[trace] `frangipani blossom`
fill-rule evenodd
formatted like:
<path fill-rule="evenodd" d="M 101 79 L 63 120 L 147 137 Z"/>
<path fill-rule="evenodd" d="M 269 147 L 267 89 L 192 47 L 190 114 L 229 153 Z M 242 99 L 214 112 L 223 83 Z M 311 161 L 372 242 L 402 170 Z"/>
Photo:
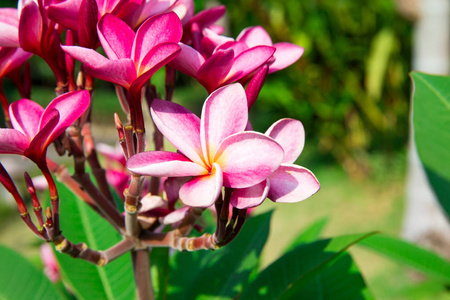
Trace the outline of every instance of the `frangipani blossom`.
<path fill-rule="evenodd" d="M 271 39 L 268 33 L 260 26 L 253 27 L 248 27 L 241 31 L 236 40 L 237 42 L 241 42 L 245 43 L 249 47 L 254 47 L 262 45 L 271 46 L 275 47 L 277 49 L 273 55 L 273 59 L 269 65 L 269 73 L 275 72 L 285 68 L 294 63 L 302 56 L 304 52 L 304 48 L 291 43 L 283 42 L 273 44 Z"/>
<path fill-rule="evenodd" d="M 97 29 L 100 41 L 108 59 L 94 50 L 76 46 L 63 46 L 64 51 L 84 64 L 86 71 L 94 77 L 120 85 L 136 95 L 140 95 L 141 88 L 156 71 L 175 57 L 180 50 L 178 43 L 181 38 L 182 32 L 181 24 L 177 15 L 172 12 L 150 18 L 141 25 L 136 33 L 123 21 L 111 14 L 107 14 L 98 22 Z"/>
<path fill-rule="evenodd" d="M 283 147 L 284 151 L 284 158 L 281 164 L 278 168 L 267 180 L 249 188 L 243 189 L 235 189 L 232 194 L 230 202 L 233 206 L 240 209 L 254 207 L 260 205 L 266 197 L 275 202 L 285 202 L 290 203 L 304 200 L 316 193 L 319 189 L 320 185 L 317 179 L 312 172 L 305 168 L 293 164 L 303 150 L 305 139 L 305 135 L 303 126 L 301 122 L 293 119 L 281 119 L 275 123 L 267 130 L 265 134 L 271 137 Z"/>
<path fill-rule="evenodd" d="M 218 197 L 223 186 L 231 188 L 244 188 L 252 186 L 265 180 L 277 169 L 283 158 L 283 148 L 271 138 L 262 134 L 248 131 L 244 132 L 248 119 L 247 101 L 243 87 L 239 84 L 233 84 L 221 88 L 212 93 L 204 103 L 201 119 L 185 108 L 177 104 L 157 99 L 153 101 L 151 108 L 151 114 L 155 124 L 162 133 L 180 152 L 153 151 L 140 153 L 133 156 L 127 162 L 128 170 L 138 174 L 161 177 L 180 177 L 193 176 L 193 178 L 184 184 L 179 191 L 179 195 L 184 204 L 191 206 L 206 207 L 212 205 Z"/>
<path fill-rule="evenodd" d="M 56 98 L 44 109 L 39 104 L 27 99 L 22 99 L 14 102 L 10 105 L 9 112 L 13 129 L 0 129 L 0 153 L 6 153 L 22 155 L 27 157 L 38 164 L 44 162 L 47 147 L 73 123 L 77 119 L 84 113 L 89 106 L 90 100 L 89 91 L 83 90 L 64 94 Z"/>
<path fill-rule="evenodd" d="M 231 47 L 224 47 L 212 53 L 212 55 L 206 58 L 197 50 L 187 45 L 180 43 L 181 49 L 181 53 L 170 63 L 174 68 L 184 73 L 197 79 L 206 89 L 210 93 L 219 87 L 238 81 L 250 75 L 269 60 L 275 51 L 275 47 L 265 46 L 258 46 L 250 48 L 246 47 L 239 47 L 244 44 L 229 45 Z"/>

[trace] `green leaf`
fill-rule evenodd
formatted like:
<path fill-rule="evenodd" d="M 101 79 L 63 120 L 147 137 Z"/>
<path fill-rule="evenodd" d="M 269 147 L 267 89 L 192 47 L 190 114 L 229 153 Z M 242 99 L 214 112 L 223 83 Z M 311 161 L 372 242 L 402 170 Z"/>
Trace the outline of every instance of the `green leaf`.
<path fill-rule="evenodd" d="M 135 288 L 130 255 L 127 254 L 120 257 L 103 267 L 98 267 L 85 261 L 73 258 L 65 254 L 57 253 L 57 258 L 60 265 L 62 274 L 64 279 L 69 285 L 79 299 L 133 299 L 135 294 Z M 60 198 L 61 228 L 65 237 L 73 243 L 85 242 L 91 249 L 98 250 L 105 250 L 120 241 L 121 237 L 109 223 L 101 217 L 82 201 L 78 199 L 62 184 L 58 184 L 58 190 Z"/>
<path fill-rule="evenodd" d="M 0 300 L 13 300 L 46 299 L 64 299 L 59 293 L 42 271 L 39 270 L 18 253 L 0 244 Z"/>
<path fill-rule="evenodd" d="M 216 251 L 207 251 L 191 253 L 185 253 L 177 252 L 172 261 L 172 270 L 170 282 L 173 288 L 169 299 L 231 299 L 241 291 L 247 282 L 250 275 L 259 265 L 259 257 L 263 247 L 268 237 L 271 214 L 271 212 L 253 217 L 247 220 L 238 236 L 228 245 Z"/>
<path fill-rule="evenodd" d="M 169 248 L 153 248 L 151 251 L 150 261 L 151 263 L 151 272 L 154 291 L 156 296 L 155 299 L 167 299 L 167 289 L 168 287 L 170 270 L 169 265 Z"/>
<path fill-rule="evenodd" d="M 446 283 L 450 283 L 450 262 L 431 252 L 403 240 L 381 234 L 381 235 L 372 236 L 360 242 L 359 245 L 366 247 L 383 254 L 388 257 L 412 267 L 435 279 Z"/>
<path fill-rule="evenodd" d="M 374 233 L 338 237 L 314 242 L 309 244 L 302 244 L 290 252 L 284 255 L 261 272 L 242 293 L 240 299 L 303 299 L 301 295 L 308 299 L 313 295 L 317 295 L 319 299 L 371 299 L 363 279 L 353 262 L 350 256 L 343 254 L 350 246 L 373 234 Z M 310 293 L 307 298 L 305 293 Z"/>
<path fill-rule="evenodd" d="M 440 202 L 449 217 L 450 215 L 450 119 L 450 77 L 446 76 L 439 76 L 413 72 L 412 77 L 414 85 L 413 108 L 413 117 L 414 135 L 418 152 L 424 166 L 430 182 Z"/>
<path fill-rule="evenodd" d="M 292 250 L 301 244 L 310 243 L 318 239 L 320 235 L 328 221 L 328 218 L 323 218 L 315 222 L 308 227 L 297 236 L 286 249 L 284 252 L 288 252 Z"/>

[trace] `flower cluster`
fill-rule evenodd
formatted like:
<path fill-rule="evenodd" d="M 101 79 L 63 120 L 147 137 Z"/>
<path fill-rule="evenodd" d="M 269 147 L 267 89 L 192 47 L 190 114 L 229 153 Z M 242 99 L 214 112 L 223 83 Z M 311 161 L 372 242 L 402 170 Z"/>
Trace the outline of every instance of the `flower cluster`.
<path fill-rule="evenodd" d="M 105 219 L 126 238 L 114 255 L 142 246 L 164 246 L 184 250 L 215 249 L 232 241 L 244 223 L 248 209 L 258 206 L 267 198 L 275 202 L 296 202 L 308 198 L 319 190 L 320 184 L 311 171 L 294 164 L 303 149 L 305 138 L 302 122 L 290 118 L 276 121 L 265 133 L 253 132 L 248 113 L 256 101 L 268 74 L 281 70 L 297 61 L 303 53 L 303 48 L 289 43 L 274 43 L 266 31 L 259 26 L 244 29 L 236 39 L 223 35 L 224 29 L 215 23 L 226 13 L 223 5 L 194 14 L 193 0 L 135 0 L 131 1 L 73 0 L 20 0 L 17 8 L 0 8 L 0 96 L 7 127 L 0 129 L 0 153 L 21 155 L 33 161 L 43 173 L 50 191 L 51 207 L 43 215 L 33 182 L 27 173 L 25 178 L 39 226 L 35 226 L 17 189 L 5 169 L 0 164 L 0 181 L 15 198 L 25 223 L 41 238 L 55 244 L 59 250 L 97 264 L 103 264 L 111 259 L 111 255 L 71 243 L 63 236 L 59 227 L 59 197 L 52 173 Z M 95 79 L 107 81 L 115 85 L 120 104 L 128 119 L 124 125 L 116 114 L 115 121 L 120 146 L 114 150 L 95 143 L 90 126 L 94 116 L 91 105 Z M 40 56 L 55 74 L 57 96 L 45 109 L 30 99 L 31 83 L 29 65 L 25 62 L 32 55 Z M 181 105 L 172 102 L 176 71 L 195 78 L 209 93 L 199 117 Z M 208 206 L 215 211 L 218 219 L 216 233 L 195 238 L 188 237 L 192 229 L 200 229 L 196 221 Z M 153 144 L 155 150 L 146 151 L 145 131 L 143 102 L 147 102 L 154 125 Z M 67 154 L 73 157 L 73 174 L 69 177 L 68 169 L 47 156 L 47 148 L 53 143 L 60 156 Z M 23 98 L 10 104 L 2 88 L 4 77 L 12 79 Z M 162 67 L 166 68 L 165 95 L 164 100 L 149 79 Z M 163 136 L 176 148 L 177 152 L 164 151 Z M 105 169 L 97 153 L 105 155 Z M 164 230 L 170 224 L 172 231 Z M 115 198 L 112 191 L 121 195 Z"/>

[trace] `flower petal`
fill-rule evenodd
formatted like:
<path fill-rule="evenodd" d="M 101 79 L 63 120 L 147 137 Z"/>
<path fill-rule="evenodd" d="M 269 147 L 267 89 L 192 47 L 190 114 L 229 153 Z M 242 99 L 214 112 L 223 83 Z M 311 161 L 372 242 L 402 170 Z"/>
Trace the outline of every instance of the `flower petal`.
<path fill-rule="evenodd" d="M 151 110 L 151 115 L 154 122 L 157 127 L 161 132 L 177 149 L 194 162 L 201 165 L 206 166 L 203 159 L 200 140 L 200 119 L 194 114 L 187 109 L 180 105 L 175 103 L 158 99 L 152 101 Z"/>
<path fill-rule="evenodd" d="M 275 59 L 273 63 L 269 67 L 269 74 L 285 68 L 294 63 L 302 56 L 304 52 L 304 48 L 301 47 L 294 44 L 288 43 L 278 43 L 273 46 L 277 49 L 273 55 Z"/>
<path fill-rule="evenodd" d="M 269 179 L 267 179 L 256 185 L 247 188 L 241 189 L 234 189 L 231 196 L 230 203 L 233 206 L 239 209 L 245 209 L 255 207 L 259 205 L 264 201 L 267 196 L 270 187 L 270 183 Z"/>
<path fill-rule="evenodd" d="M 138 74 L 143 74 L 152 69 L 153 70 L 152 74 L 158 70 L 161 66 L 166 64 L 175 57 L 180 50 L 180 46 L 175 43 L 163 43 L 157 45 L 151 49 L 143 59 L 139 69 L 138 70 Z"/>
<path fill-rule="evenodd" d="M 305 168 L 299 166 L 287 164 L 282 164 L 274 173 L 270 178 L 271 185 L 268 198 L 275 202 L 284 202 L 289 203 L 298 202 L 306 199 L 313 195 L 320 189 L 320 185 L 317 179 L 312 172 Z"/>
<path fill-rule="evenodd" d="M 32 1 L 24 6 L 21 11 L 19 22 L 19 42 L 22 49 L 29 52 L 36 53 L 40 53 L 41 49 L 41 38 L 43 30 L 43 22 L 41 13 L 38 6 L 36 2 Z"/>
<path fill-rule="evenodd" d="M 283 159 L 283 150 L 281 146 L 272 139 L 260 133 L 254 132 L 242 132 L 230 136 L 223 140 L 219 146 L 214 157 L 214 162 L 218 164 L 222 167 L 225 187 L 240 188 L 244 188 L 252 186 L 268 178 L 278 167 Z"/>
<path fill-rule="evenodd" d="M 222 171 L 219 165 L 215 164 L 210 174 L 193 178 L 182 186 L 179 192 L 180 200 L 186 205 L 194 207 L 207 207 L 212 205 L 218 198 L 222 188 Z"/>
<path fill-rule="evenodd" d="M 0 32 L 2 33 L 0 36 L 0 47 L 20 47 L 18 36 L 18 10 L 14 8 L 0 8 Z"/>
<path fill-rule="evenodd" d="M 52 110 L 57 110 L 59 113 L 59 121 L 58 123 L 49 137 L 49 140 L 53 141 L 55 139 L 60 135 L 77 119 L 86 111 L 90 104 L 90 93 L 86 90 L 79 91 L 75 91 L 66 93 L 56 98 L 48 105 L 43 113 L 41 118 L 41 122 L 39 126 L 40 131 L 45 124 L 47 119 L 51 113 Z"/>
<path fill-rule="evenodd" d="M 85 68 L 88 73 L 96 78 L 114 83 L 122 86 L 128 88 L 135 79 L 136 79 L 137 75 L 134 63 L 131 59 L 110 60 L 93 50 L 76 46 L 61 46 L 63 50 L 74 58 L 85 64 Z"/>
<path fill-rule="evenodd" d="M 189 76 L 193 77 L 197 77 L 197 73 L 201 66 L 204 64 L 205 60 L 201 54 L 198 51 L 191 47 L 180 42 L 179 44 L 181 51 L 177 57 L 170 63 L 174 68 L 183 73 Z"/>
<path fill-rule="evenodd" d="M 248 115 L 247 100 L 245 95 L 245 91 L 241 85 L 236 83 L 221 88 L 213 92 L 206 100 L 203 106 L 201 120 L 201 125 L 200 130 L 203 154 L 207 161 L 211 161 L 220 143 L 227 137 L 231 135 L 245 130 L 248 119 Z"/>
<path fill-rule="evenodd" d="M 52 141 L 58 137 L 54 135 L 52 139 L 52 133 L 54 129 L 57 125 L 59 121 L 59 113 L 56 109 L 52 109 L 46 114 L 45 123 L 41 118 L 41 124 L 43 124 L 36 135 L 31 141 L 28 147 L 23 154 L 35 162 L 44 158 L 43 156 L 45 153 L 46 149 Z"/>
<path fill-rule="evenodd" d="M 272 41 L 268 33 L 260 26 L 253 26 L 255 27 L 250 27 L 243 29 L 239 35 L 236 40 L 247 44 L 249 48 L 257 46 L 262 45 L 272 46 Z"/>
<path fill-rule="evenodd" d="M 170 42 L 177 43 L 180 41 L 182 34 L 182 28 L 180 20 L 174 12 L 158 15 L 150 18 L 140 26 L 137 32 L 132 51 L 132 56 L 137 64 L 138 62 L 138 69 L 141 62 L 150 50 L 158 44 Z"/>
<path fill-rule="evenodd" d="M 127 168 L 132 172 L 143 175 L 161 177 L 174 177 L 195 176 L 208 174 L 208 171 L 203 167 L 191 161 L 183 155 L 177 153 L 162 151 L 150 151 L 136 154 L 129 158 L 127 162 Z"/>
<path fill-rule="evenodd" d="M 39 122 L 44 110 L 40 105 L 33 101 L 28 99 L 22 99 L 11 103 L 9 108 L 9 112 L 13 128 L 19 131 L 29 138 L 29 140 L 33 139 L 37 133 L 39 129 Z"/>
<path fill-rule="evenodd" d="M 231 48 L 226 50 L 222 50 L 217 52 L 205 61 L 205 62 L 200 68 L 197 73 L 197 80 L 206 88 L 209 93 L 211 93 L 216 89 L 223 84 L 225 79 L 233 66 L 234 62 L 234 52 Z"/>
<path fill-rule="evenodd" d="M 46 8 L 49 18 L 64 27 L 69 29 L 76 30 L 78 29 L 79 10 L 80 6 L 80 0 L 68 0 L 58 3 L 53 3 Z"/>
<path fill-rule="evenodd" d="M 133 44 L 135 38 L 135 34 L 133 30 L 123 21 L 117 17 L 111 14 L 105 14 L 100 20 L 97 25 L 99 39 L 106 54 L 111 60 L 114 60 L 127 58 L 131 58 L 131 52 Z"/>
<path fill-rule="evenodd" d="M 257 46 L 244 51 L 239 55 L 235 59 L 232 67 L 226 78 L 225 83 L 236 81 L 252 73 L 253 72 L 270 59 L 275 51 L 275 47 L 265 46 Z"/>
<path fill-rule="evenodd" d="M 23 133 L 17 130 L 13 129 L 5 129 L 1 128 L 0 131 L 0 153 L 9 154 L 16 154 L 23 155 L 24 151 L 29 147 L 30 139 L 26 137 Z"/>
<path fill-rule="evenodd" d="M 265 134 L 271 137 L 284 148 L 284 158 L 282 163 L 290 164 L 296 162 L 294 161 L 298 158 L 302 151 L 305 143 L 305 135 L 304 128 L 301 122 L 297 120 L 291 119 L 285 118 L 287 119 L 282 119 L 276 122 L 267 130 Z"/>

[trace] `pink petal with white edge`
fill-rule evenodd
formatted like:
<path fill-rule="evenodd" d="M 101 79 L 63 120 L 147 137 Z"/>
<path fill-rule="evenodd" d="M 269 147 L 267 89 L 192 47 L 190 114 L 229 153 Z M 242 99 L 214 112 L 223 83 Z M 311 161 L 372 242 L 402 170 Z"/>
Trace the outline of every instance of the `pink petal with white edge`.
<path fill-rule="evenodd" d="M 126 58 L 131 58 L 131 52 L 133 44 L 135 37 L 135 33 L 127 24 L 117 17 L 111 14 L 105 14 L 100 20 L 97 25 L 98 36 L 104 50 L 106 54 L 109 58 L 114 60 Z"/>
<path fill-rule="evenodd" d="M 43 113 L 41 118 L 41 122 L 39 128 L 41 129 L 45 123 L 49 113 L 53 110 L 57 110 L 59 113 L 59 121 L 58 123 L 49 137 L 49 139 L 54 140 L 66 130 L 76 120 L 86 111 L 90 104 L 90 93 L 86 90 L 82 90 L 80 91 L 75 91 L 66 93 L 56 98 L 51 102 L 49 104 Z"/>
<path fill-rule="evenodd" d="M 270 190 L 268 196 L 268 198 L 275 202 L 282 202 L 289 203 L 298 202 L 306 199 L 313 195 L 320 189 L 320 185 L 317 179 L 312 172 L 305 168 L 299 166 L 287 164 L 282 164 L 274 174 L 270 178 Z"/>
<path fill-rule="evenodd" d="M 230 203 L 233 206 L 239 209 L 246 209 L 258 206 L 264 201 L 268 194 L 270 186 L 270 182 L 267 178 L 266 180 L 256 185 L 247 188 L 241 189 L 234 189 L 231 196 Z"/>
<path fill-rule="evenodd" d="M 179 54 L 170 64 L 172 66 L 176 69 L 185 74 L 192 77 L 197 77 L 197 73 L 201 66 L 204 64 L 205 60 L 199 52 L 193 48 L 182 43 L 178 43 L 181 48 L 181 52 Z"/>
<path fill-rule="evenodd" d="M 162 218 L 162 223 L 166 225 L 173 224 L 182 221 L 189 211 L 190 207 L 189 206 L 185 206 L 172 212 Z"/>
<path fill-rule="evenodd" d="M 305 133 L 304 128 L 301 122 L 297 120 L 291 119 L 285 118 L 287 119 L 282 119 L 276 122 L 267 130 L 265 134 L 271 137 L 284 148 L 284 158 L 282 163 L 289 164 L 294 163 L 301 153 L 304 147 L 305 141 Z"/>
<path fill-rule="evenodd" d="M 149 51 L 158 44 L 170 42 L 177 43 L 180 41 L 182 34 L 182 28 L 180 20 L 174 12 L 158 15 L 150 18 L 140 26 L 137 32 L 132 51 L 132 56 L 135 62 L 140 63 Z"/>
<path fill-rule="evenodd" d="M 151 110 L 151 115 L 154 122 L 157 127 L 161 132 L 177 149 L 194 162 L 198 164 L 206 167 L 202 153 L 200 139 L 200 119 L 194 114 L 187 109 L 180 105 L 175 103 L 158 99 L 152 101 Z"/>
<path fill-rule="evenodd" d="M 214 164 L 210 174 L 193 178 L 182 186 L 179 192 L 180 200 L 186 205 L 194 207 L 207 207 L 212 205 L 218 198 L 222 188 L 222 175 L 222 171 L 219 165 Z"/>
<path fill-rule="evenodd" d="M 262 45 L 272 46 L 272 41 L 269 35 L 263 27 L 259 26 L 255 26 L 253 27 L 249 27 L 242 30 L 236 40 L 242 42 L 246 43 L 250 48 L 255 46 Z"/>
<path fill-rule="evenodd" d="M 91 75 L 96 78 L 114 83 L 122 86 L 128 88 L 137 76 L 136 69 L 134 63 L 131 59 L 109 60 L 94 50 L 75 46 L 61 46 L 65 52 L 77 60 L 85 64 L 86 71 Z"/>
<path fill-rule="evenodd" d="M 30 139 L 26 137 L 23 133 L 17 130 L 13 129 L 0 129 L 0 153 L 9 154 L 16 154 L 23 155 L 24 151 L 29 145 Z"/>
<path fill-rule="evenodd" d="M 17 9 L 11 8 L 0 8 L 0 32 L 2 33 L 0 36 L 0 47 L 20 47 L 18 35 L 18 13 Z"/>
<path fill-rule="evenodd" d="M 224 140 L 220 144 L 214 157 L 214 162 L 218 164 L 222 167 L 225 187 L 240 188 L 246 188 L 257 184 L 268 178 L 278 167 L 282 161 L 284 152 L 281 146 L 271 138 L 256 132 L 242 132 L 230 136 Z"/>
<path fill-rule="evenodd" d="M 278 43 L 273 45 L 276 49 L 274 56 L 275 60 L 269 67 L 269 74 L 285 68 L 296 62 L 304 53 L 304 48 L 301 47 L 294 44 L 288 43 Z"/>
<path fill-rule="evenodd" d="M 183 155 L 177 153 L 162 151 L 150 151 L 136 154 L 129 158 L 126 167 L 132 172 L 143 175 L 161 177 L 173 177 L 196 176 L 208 174 L 208 170 L 201 166 L 191 161 Z"/>
<path fill-rule="evenodd" d="M 11 103 L 9 108 L 9 112 L 13 128 L 19 131 L 27 136 L 31 140 L 37 133 L 39 129 L 39 122 L 44 110 L 40 105 L 33 101 L 28 99 L 22 99 Z"/>
<path fill-rule="evenodd" d="M 236 81 L 253 72 L 258 68 L 269 60 L 272 56 L 275 51 L 275 47 L 265 46 L 257 46 L 244 51 L 240 55 L 235 58 L 233 65 L 226 79 L 225 83 Z"/>
<path fill-rule="evenodd" d="M 248 114 L 247 101 L 244 88 L 239 83 L 235 83 L 221 88 L 213 92 L 206 100 L 203 106 L 201 120 L 201 125 L 200 130 L 203 154 L 208 161 L 211 161 L 221 141 L 232 134 L 244 131 L 248 121 Z"/>

